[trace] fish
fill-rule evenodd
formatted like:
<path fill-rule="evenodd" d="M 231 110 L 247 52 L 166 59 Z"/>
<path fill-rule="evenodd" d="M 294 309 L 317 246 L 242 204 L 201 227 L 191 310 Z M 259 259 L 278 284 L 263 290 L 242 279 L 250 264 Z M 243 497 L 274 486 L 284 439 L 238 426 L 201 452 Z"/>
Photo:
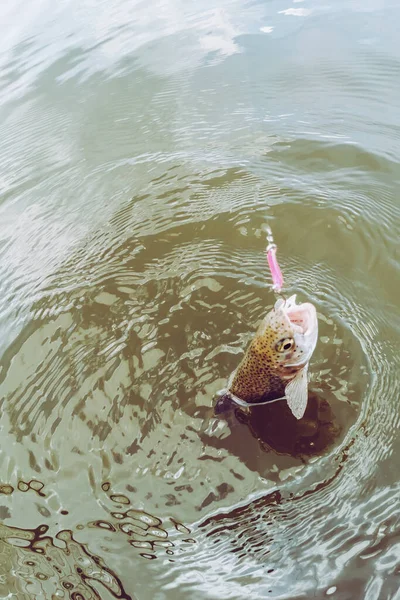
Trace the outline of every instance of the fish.
<path fill-rule="evenodd" d="M 220 405 L 216 413 L 224 411 L 229 398 L 238 404 L 244 406 L 279 399 L 285 399 L 295 419 L 301 419 L 305 413 L 308 397 L 308 366 L 318 340 L 318 320 L 315 306 L 309 302 L 296 304 L 296 294 L 287 299 L 279 298 L 272 309 L 262 321 L 249 345 L 241 362 L 229 379 L 227 389 L 220 391 Z"/>

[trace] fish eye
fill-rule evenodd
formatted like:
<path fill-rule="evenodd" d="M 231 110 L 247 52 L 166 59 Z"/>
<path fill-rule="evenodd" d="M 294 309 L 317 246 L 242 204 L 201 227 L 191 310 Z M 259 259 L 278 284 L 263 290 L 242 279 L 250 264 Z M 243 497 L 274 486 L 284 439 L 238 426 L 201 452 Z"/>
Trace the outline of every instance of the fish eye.
<path fill-rule="evenodd" d="M 294 344 L 294 339 L 292 338 L 287 338 L 280 340 L 276 345 L 276 350 L 279 352 L 284 352 L 289 350 L 293 348 Z"/>

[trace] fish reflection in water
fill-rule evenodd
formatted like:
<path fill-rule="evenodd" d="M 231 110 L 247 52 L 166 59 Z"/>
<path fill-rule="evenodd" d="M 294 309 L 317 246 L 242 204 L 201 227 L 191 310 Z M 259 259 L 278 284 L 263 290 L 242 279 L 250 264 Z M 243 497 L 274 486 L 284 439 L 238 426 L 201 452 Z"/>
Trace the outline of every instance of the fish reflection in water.
<path fill-rule="evenodd" d="M 230 413 L 226 412 L 219 418 L 226 418 L 229 422 L 234 414 L 235 421 L 248 427 L 252 435 L 259 441 L 261 448 L 267 452 L 271 450 L 279 454 L 283 454 L 302 459 L 323 453 L 336 443 L 342 432 L 342 425 L 335 415 L 328 400 L 315 392 L 309 391 L 306 413 L 300 421 L 295 418 L 284 400 L 269 403 L 259 406 L 254 405 L 251 409 L 244 409 L 236 406 L 232 403 L 225 406 L 226 411 L 231 408 Z M 237 429 L 233 423 L 232 429 L 236 433 Z M 212 443 L 219 445 L 221 442 L 214 441 Z M 240 450 L 240 446 L 236 444 L 236 448 Z"/>
<path fill-rule="evenodd" d="M 237 408 L 235 414 L 239 421 L 248 425 L 252 434 L 260 441 L 262 447 L 267 450 L 272 449 L 278 453 L 290 455 L 294 457 L 312 456 L 323 452 L 333 445 L 341 432 L 341 427 L 335 420 L 334 414 L 327 400 L 320 397 L 315 392 L 310 392 L 306 411 L 304 417 L 298 421 L 291 414 L 285 402 L 276 402 L 266 406 L 252 408 L 249 414 Z"/>

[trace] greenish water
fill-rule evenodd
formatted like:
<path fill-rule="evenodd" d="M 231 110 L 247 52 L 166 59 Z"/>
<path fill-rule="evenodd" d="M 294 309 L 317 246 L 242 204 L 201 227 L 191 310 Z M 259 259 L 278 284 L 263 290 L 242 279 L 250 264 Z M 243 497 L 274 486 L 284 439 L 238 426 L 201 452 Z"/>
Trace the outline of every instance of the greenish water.
<path fill-rule="evenodd" d="M 398 41 L 399 4 L 375 0 L 337 3 L 225 0 L 218 3 L 168 0 L 158 2 L 17 0 L 0 8 L 0 488 L 0 598 L 30 599 L 266 599 L 399 600 L 400 557 L 399 430 L 399 255 L 400 47 Z M 309 406 L 303 420 L 284 419 L 280 403 L 258 408 L 244 424 L 234 413 L 214 417 L 215 395 L 237 364 L 256 327 L 275 300 L 269 285 L 262 227 L 268 221 L 273 228 L 288 291 L 316 304 L 321 332 L 312 362 Z"/>

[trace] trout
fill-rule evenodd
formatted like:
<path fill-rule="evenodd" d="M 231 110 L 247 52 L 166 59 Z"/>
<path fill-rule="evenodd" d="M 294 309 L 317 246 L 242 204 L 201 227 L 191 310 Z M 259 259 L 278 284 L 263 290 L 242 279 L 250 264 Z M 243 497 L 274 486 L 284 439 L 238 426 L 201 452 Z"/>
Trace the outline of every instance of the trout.
<path fill-rule="evenodd" d="M 302 418 L 306 409 L 308 397 L 308 364 L 316 346 L 318 334 L 318 324 L 316 310 L 313 304 L 309 303 L 296 304 L 296 294 L 287 299 L 278 299 L 273 308 L 262 321 L 241 362 L 229 379 L 227 389 L 222 391 L 215 412 L 222 412 L 224 403 L 229 399 L 243 406 L 284 398 L 293 414 L 298 420 Z"/>

